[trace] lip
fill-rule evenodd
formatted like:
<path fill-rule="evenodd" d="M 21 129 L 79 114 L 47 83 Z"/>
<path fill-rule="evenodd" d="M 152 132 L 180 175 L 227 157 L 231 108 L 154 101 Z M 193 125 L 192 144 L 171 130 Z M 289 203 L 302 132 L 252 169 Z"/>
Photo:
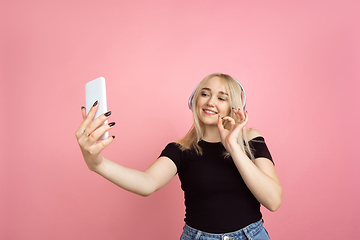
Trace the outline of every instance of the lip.
<path fill-rule="evenodd" d="M 203 109 L 203 112 L 208 115 L 216 115 L 217 113 L 218 112 L 208 109 Z"/>

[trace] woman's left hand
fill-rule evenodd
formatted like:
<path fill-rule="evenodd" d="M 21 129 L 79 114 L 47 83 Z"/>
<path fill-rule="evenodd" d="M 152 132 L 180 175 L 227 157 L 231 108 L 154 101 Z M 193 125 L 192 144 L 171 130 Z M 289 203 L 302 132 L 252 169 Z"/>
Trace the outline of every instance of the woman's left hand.
<path fill-rule="evenodd" d="M 219 115 L 218 123 L 217 125 L 220 133 L 221 141 L 225 148 L 229 151 L 236 144 L 238 144 L 238 139 L 241 135 L 242 134 L 242 130 L 246 125 L 248 121 L 248 116 L 247 112 L 243 113 L 240 109 L 238 110 L 233 109 L 231 110 L 235 113 L 237 118 L 237 122 L 232 118 L 228 116 L 221 118 Z M 225 121 L 229 121 L 230 125 L 230 130 L 224 128 L 223 124 L 223 120 Z"/>

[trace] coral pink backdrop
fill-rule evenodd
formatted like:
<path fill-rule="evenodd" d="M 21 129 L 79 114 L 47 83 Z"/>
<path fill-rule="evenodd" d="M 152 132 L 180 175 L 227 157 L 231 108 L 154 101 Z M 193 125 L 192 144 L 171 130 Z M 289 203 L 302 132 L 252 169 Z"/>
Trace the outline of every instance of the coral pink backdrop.
<path fill-rule="evenodd" d="M 144 170 L 156 159 L 166 144 L 183 136 L 191 126 L 191 113 L 187 108 L 187 100 L 195 85 L 205 76 L 214 72 L 228 73 L 243 83 L 248 97 L 249 126 L 259 129 L 265 137 L 276 163 L 276 167 L 284 188 L 283 204 L 277 212 L 271 213 L 263 209 L 265 224 L 274 240 L 333 239 L 359 239 L 359 189 L 360 149 L 358 145 L 359 127 L 360 59 L 359 0 L 312 1 L 207 1 L 82 1 L 78 0 L 48 1 L 21 1 L 1 1 L 0 6 L 0 68 L 2 112 L 1 116 L 0 213 L 0 239 L 84 239 L 91 240 L 114 239 L 178 239 L 182 230 L 184 213 L 183 196 L 177 176 L 161 190 L 146 198 L 126 192 L 88 170 L 81 156 L 74 134 L 81 121 L 80 107 L 85 104 L 84 83 L 102 75 L 107 79 L 109 110 L 114 111 L 111 120 L 118 124 L 110 133 L 117 138 L 104 152 L 105 156 L 122 165 Z"/>

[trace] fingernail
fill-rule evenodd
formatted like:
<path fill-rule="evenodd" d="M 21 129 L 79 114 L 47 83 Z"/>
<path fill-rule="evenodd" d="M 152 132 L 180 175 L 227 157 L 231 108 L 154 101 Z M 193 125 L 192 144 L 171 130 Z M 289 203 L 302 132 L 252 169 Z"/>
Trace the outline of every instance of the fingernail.
<path fill-rule="evenodd" d="M 106 117 L 107 117 L 111 115 L 111 111 L 109 111 L 104 114 Z"/>
<path fill-rule="evenodd" d="M 98 104 L 98 100 L 93 104 L 93 108 L 94 107 Z"/>
<path fill-rule="evenodd" d="M 112 136 L 113 140 L 115 137 L 116 136 Z"/>
<path fill-rule="evenodd" d="M 117 123 L 114 122 L 112 122 L 108 124 L 111 128 L 113 126 Z"/>
<path fill-rule="evenodd" d="M 84 109 L 86 107 L 82 106 L 81 109 Z"/>
<path fill-rule="evenodd" d="M 218 116 L 220 119 L 220 114 Z"/>

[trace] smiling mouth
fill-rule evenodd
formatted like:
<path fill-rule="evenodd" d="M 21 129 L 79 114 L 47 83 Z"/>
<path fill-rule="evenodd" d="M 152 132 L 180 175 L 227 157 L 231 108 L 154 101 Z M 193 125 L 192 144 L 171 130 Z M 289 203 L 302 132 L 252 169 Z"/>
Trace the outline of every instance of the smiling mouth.
<path fill-rule="evenodd" d="M 217 114 L 217 112 L 206 109 L 203 109 L 204 113 L 209 115 L 213 115 Z"/>

